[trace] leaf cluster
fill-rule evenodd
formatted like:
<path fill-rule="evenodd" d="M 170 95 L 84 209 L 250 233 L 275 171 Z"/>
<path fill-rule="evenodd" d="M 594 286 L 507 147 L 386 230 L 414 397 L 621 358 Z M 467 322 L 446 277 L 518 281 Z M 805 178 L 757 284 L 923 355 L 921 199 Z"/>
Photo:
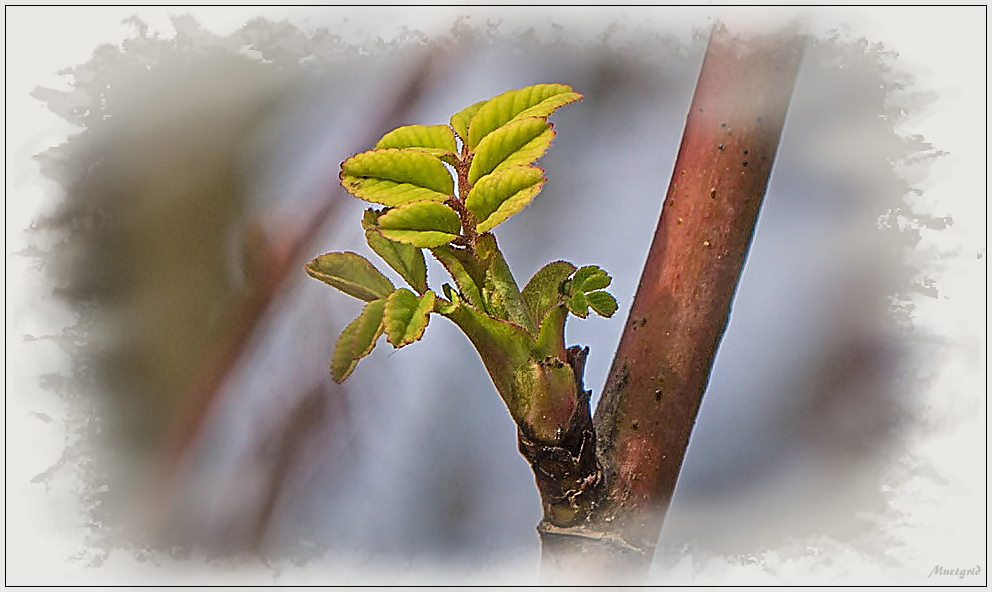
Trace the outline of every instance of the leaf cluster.
<path fill-rule="evenodd" d="M 464 246 L 472 244 L 475 236 L 489 231 L 526 207 L 542 189 L 545 182 L 544 171 L 533 164 L 545 154 L 556 132 L 547 119 L 556 109 L 583 98 L 569 86 L 558 84 L 542 84 L 508 92 L 469 107 L 452 116 L 449 125 L 408 125 L 389 132 L 369 151 L 357 154 L 341 164 L 341 183 L 352 195 L 368 202 L 385 206 L 376 226 L 381 235 L 391 240 L 424 248 L 431 248 L 455 242 Z"/>
<path fill-rule="evenodd" d="M 450 125 L 407 125 L 385 134 L 372 150 L 355 155 L 341 163 L 341 185 L 353 196 L 381 207 L 367 210 L 361 220 L 369 246 L 414 289 L 398 288 L 370 262 L 356 253 L 327 253 L 307 264 L 307 274 L 367 303 L 359 316 L 341 333 L 331 361 L 333 379 L 341 383 L 372 350 L 382 333 L 395 348 L 420 340 L 433 312 L 449 317 L 469 335 L 500 388 L 497 373 L 534 358 L 564 357 L 564 323 L 568 312 L 585 319 L 590 309 L 607 318 L 617 310 L 616 300 L 604 290 L 612 279 L 596 265 L 579 268 L 561 260 L 545 266 L 520 290 L 490 231 L 526 207 L 539 194 L 545 183 L 544 172 L 533 163 L 547 152 L 555 133 L 547 118 L 557 109 L 583 98 L 568 85 L 542 84 L 508 92 L 473 105 L 451 116 Z M 447 269 L 456 286 L 442 285 L 443 297 L 428 289 L 425 248 Z"/>

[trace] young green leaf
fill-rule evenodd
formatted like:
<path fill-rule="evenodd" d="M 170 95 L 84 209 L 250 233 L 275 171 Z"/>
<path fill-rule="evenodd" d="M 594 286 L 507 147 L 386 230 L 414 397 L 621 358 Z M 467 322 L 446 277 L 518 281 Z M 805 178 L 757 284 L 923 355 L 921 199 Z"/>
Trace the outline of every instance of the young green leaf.
<path fill-rule="evenodd" d="M 606 288 L 611 284 L 612 278 L 604 271 L 600 270 L 600 272 L 595 274 L 590 277 L 581 285 L 584 292 L 589 292 Z"/>
<path fill-rule="evenodd" d="M 575 272 L 575 276 L 572 280 L 572 292 L 591 292 L 594 290 L 601 290 L 609 285 L 613 280 L 602 268 L 597 265 L 585 265 Z"/>
<path fill-rule="evenodd" d="M 602 289 L 610 285 L 612 278 L 603 270 L 598 266 L 590 265 L 579 268 L 576 272 L 572 280 L 572 293 L 589 292 Z"/>
<path fill-rule="evenodd" d="M 453 302 L 457 297 L 457 293 L 453 287 L 448 283 L 444 283 L 442 286 L 442 292 L 449 300 L 440 297 L 436 297 L 435 300 L 434 312 L 447 316 L 458 306 Z"/>
<path fill-rule="evenodd" d="M 560 303 L 562 298 L 560 287 L 563 281 L 573 274 L 577 267 L 567 261 L 556 261 L 546 265 L 534 274 L 522 291 L 522 297 L 534 320 L 535 324 L 541 325 L 547 311 Z"/>
<path fill-rule="evenodd" d="M 557 305 L 547 310 L 539 325 L 539 329 L 533 352 L 534 357 L 540 359 L 550 355 L 564 360 L 565 355 L 564 328 L 568 313 L 564 305 Z"/>
<path fill-rule="evenodd" d="M 390 240 L 384 237 L 376 230 L 380 213 L 370 209 L 365 212 L 362 223 L 367 241 L 372 250 L 396 271 L 419 293 L 424 293 L 427 289 L 427 271 L 425 258 L 421 249 L 412 245 Z"/>
<path fill-rule="evenodd" d="M 470 190 L 465 202 L 466 207 L 473 213 L 478 221 L 477 232 L 487 232 L 527 206 L 540 191 L 544 185 L 543 170 L 537 167 L 525 165 L 520 165 L 503 169 L 481 178 L 477 184 Z"/>
<path fill-rule="evenodd" d="M 558 109 L 569 104 L 582 100 L 583 96 L 580 93 L 572 91 L 559 94 L 549 98 L 534 106 L 519 113 L 514 119 L 533 116 L 544 117 L 548 117 Z"/>
<path fill-rule="evenodd" d="M 468 143 L 470 149 L 474 151 L 488 134 L 516 119 L 527 117 L 540 117 L 545 118 L 560 107 L 576 101 L 581 100 L 582 96 L 567 85 L 555 84 L 541 84 L 520 89 L 508 91 L 486 102 L 474 113 L 469 124 Z"/>
<path fill-rule="evenodd" d="M 454 195 L 454 181 L 444 164 L 438 157 L 421 150 L 408 148 L 400 149 L 389 148 L 361 153 L 343 162 L 341 166 L 341 184 L 349 193 L 363 200 L 388 206 L 397 206 L 423 200 L 444 201 Z"/>
<path fill-rule="evenodd" d="M 392 293 L 386 301 L 384 316 L 384 327 L 389 343 L 398 348 L 409 344 L 420 339 L 429 322 L 429 315 L 434 310 L 435 296 L 432 291 L 428 291 L 420 298 L 405 288 L 401 288 Z"/>
<path fill-rule="evenodd" d="M 358 317 L 348 325 L 338 338 L 331 360 L 331 373 L 334 381 L 340 383 L 347 379 L 354 370 L 359 360 L 371 353 L 379 336 L 383 333 L 383 316 L 386 302 L 385 298 L 373 301 L 366 305 Z"/>
<path fill-rule="evenodd" d="M 481 253 L 491 249 L 491 254 L 487 259 L 483 291 L 489 313 L 497 317 L 511 322 L 522 327 L 533 334 L 537 329 L 523 300 L 519 288 L 511 271 L 496 243 L 495 238 L 490 232 L 480 236 L 476 244 L 477 252 Z"/>
<path fill-rule="evenodd" d="M 505 159 L 494 168 L 494 172 L 507 168 L 519 165 L 528 165 L 532 164 L 546 153 L 552 142 L 555 135 L 554 129 L 549 129 L 538 136 L 513 153 Z"/>
<path fill-rule="evenodd" d="M 389 210 L 378 218 L 379 232 L 387 239 L 426 248 L 435 247 L 445 244 L 456 238 L 460 230 L 461 223 L 457 213 L 446 205 L 429 201 L 425 201 L 405 205 Z"/>
<path fill-rule="evenodd" d="M 607 292 L 603 291 L 595 291 L 585 294 L 585 298 L 592 309 L 601 316 L 608 318 L 612 316 L 618 309 L 618 304 L 615 298 Z"/>
<path fill-rule="evenodd" d="M 338 338 L 331 360 L 330 367 L 332 379 L 338 384 L 342 383 L 352 374 L 358 363 L 359 359 L 351 357 L 351 336 L 347 334 L 347 329 Z"/>
<path fill-rule="evenodd" d="M 482 177 L 498 169 L 521 164 L 529 164 L 541 157 L 547 150 L 554 136 L 553 126 L 541 118 L 532 117 L 516 120 L 498 129 L 486 136 L 477 148 L 468 172 L 468 182 L 473 185 Z"/>
<path fill-rule="evenodd" d="M 394 289 L 394 285 L 365 258 L 353 252 L 330 253 L 317 257 L 306 266 L 306 271 L 311 277 L 324 282 L 354 297 L 367 301 L 373 301 L 388 296 Z"/>
<path fill-rule="evenodd" d="M 590 277 L 600 270 L 599 266 L 591 265 L 583 266 L 578 269 L 572 279 L 572 292 L 581 292 L 582 284 Z"/>
<path fill-rule="evenodd" d="M 468 129 L 470 121 L 477 111 L 490 100 L 486 99 L 478 102 L 466 108 L 452 116 L 450 120 L 450 126 L 462 141 L 466 143 L 468 136 Z"/>
<path fill-rule="evenodd" d="M 566 285 L 567 293 L 569 297 L 566 302 L 569 310 L 578 317 L 585 318 L 588 314 L 589 306 L 600 315 L 608 318 L 616 312 L 618 305 L 614 297 L 601 289 L 608 287 L 613 280 L 600 266 L 590 265 L 579 268 L 569 280 Z"/>
<path fill-rule="evenodd" d="M 467 266 L 467 262 L 463 252 L 447 245 L 431 248 L 431 253 L 445 268 L 454 280 L 460 292 L 468 301 L 473 306 L 480 310 L 485 310 L 483 298 L 478 285 Z"/>
<path fill-rule="evenodd" d="M 566 302 L 568 308 L 571 313 L 581 318 L 586 318 L 588 315 L 588 304 L 583 292 L 577 292 L 570 297 Z"/>
<path fill-rule="evenodd" d="M 443 125 L 426 126 L 422 125 L 410 125 L 400 127 L 388 133 L 376 144 L 375 149 L 382 149 L 394 148 L 398 149 L 413 148 L 422 150 L 440 157 L 447 155 L 454 155 L 457 149 L 454 135 L 450 127 Z"/>

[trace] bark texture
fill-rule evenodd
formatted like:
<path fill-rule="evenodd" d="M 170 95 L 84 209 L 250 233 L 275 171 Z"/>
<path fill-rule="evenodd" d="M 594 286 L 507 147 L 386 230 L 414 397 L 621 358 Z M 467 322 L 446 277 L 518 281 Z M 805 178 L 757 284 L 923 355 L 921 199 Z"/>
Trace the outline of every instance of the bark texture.
<path fill-rule="evenodd" d="M 576 384 L 577 399 L 567 429 L 553 442 L 543 441 L 524 425 L 518 424 L 518 449 L 531 465 L 542 501 L 544 518 L 540 530 L 557 527 L 567 527 L 582 523 L 587 520 L 593 505 L 590 501 L 602 479 L 602 474 L 596 460 L 596 443 L 589 403 L 591 392 L 584 389 L 582 376 L 589 348 L 571 347 L 567 352 L 567 363 L 572 367 Z"/>
<path fill-rule="evenodd" d="M 542 521 L 541 531 L 546 573 L 550 581 L 636 583 L 645 579 L 708 380 L 718 345 L 727 325 L 732 302 L 768 182 L 802 55 L 803 41 L 792 31 L 740 38 L 719 25 L 712 33 L 696 87 L 673 174 L 659 222 L 632 307 L 594 421 L 598 465 L 603 477 L 585 499 L 587 520 L 566 529 Z"/>

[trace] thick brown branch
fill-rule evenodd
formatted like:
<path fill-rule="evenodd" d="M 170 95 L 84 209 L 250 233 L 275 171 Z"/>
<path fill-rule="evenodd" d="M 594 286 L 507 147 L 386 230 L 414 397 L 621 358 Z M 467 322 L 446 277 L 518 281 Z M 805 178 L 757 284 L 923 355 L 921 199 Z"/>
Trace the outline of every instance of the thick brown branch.
<path fill-rule="evenodd" d="M 802 54 L 802 41 L 794 32 L 740 39 L 719 26 L 712 34 L 699 77 L 670 186 L 637 293 L 595 417 L 598 460 L 605 476 L 597 507 L 584 529 L 598 534 L 593 544 L 581 537 L 571 537 L 567 545 L 558 539 L 558 551 L 545 547 L 546 566 L 573 571 L 605 570 L 609 582 L 636 582 L 645 578 L 720 341 L 727 324 L 732 300 L 747 253 L 768 181 Z M 624 545 L 602 544 L 616 539 Z"/>

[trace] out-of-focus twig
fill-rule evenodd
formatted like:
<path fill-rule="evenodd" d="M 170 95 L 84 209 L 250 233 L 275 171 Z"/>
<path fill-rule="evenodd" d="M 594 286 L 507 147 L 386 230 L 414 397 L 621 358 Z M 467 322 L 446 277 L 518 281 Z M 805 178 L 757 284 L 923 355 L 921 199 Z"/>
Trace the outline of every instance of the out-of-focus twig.
<path fill-rule="evenodd" d="M 308 218 L 310 222 L 282 248 L 268 250 L 267 260 L 262 260 L 257 279 L 232 323 L 233 331 L 227 335 L 212 357 L 204 363 L 185 400 L 185 408 L 179 412 L 162 449 L 159 465 L 161 473 L 155 488 L 153 509 L 159 525 L 170 515 L 187 466 L 217 401 L 222 386 L 244 357 L 270 317 L 275 304 L 287 291 L 304 260 L 319 250 L 316 241 L 338 207 L 344 193 L 335 180 L 326 198 Z M 406 81 L 395 86 L 398 90 L 382 114 L 353 145 L 358 146 L 372 145 L 384 131 L 396 126 L 417 102 L 424 90 L 450 58 L 435 50 L 428 53 L 410 69 Z"/>
<path fill-rule="evenodd" d="M 272 458 L 272 471 L 262 503 L 257 514 L 253 530 L 250 534 L 249 546 L 258 554 L 263 554 L 265 538 L 270 529 L 273 516 L 282 493 L 287 489 L 289 478 L 301 455 L 306 448 L 306 444 L 314 439 L 330 416 L 327 412 L 327 392 L 319 386 L 307 394 L 300 400 L 281 426 L 281 430 L 276 436 Z"/>

